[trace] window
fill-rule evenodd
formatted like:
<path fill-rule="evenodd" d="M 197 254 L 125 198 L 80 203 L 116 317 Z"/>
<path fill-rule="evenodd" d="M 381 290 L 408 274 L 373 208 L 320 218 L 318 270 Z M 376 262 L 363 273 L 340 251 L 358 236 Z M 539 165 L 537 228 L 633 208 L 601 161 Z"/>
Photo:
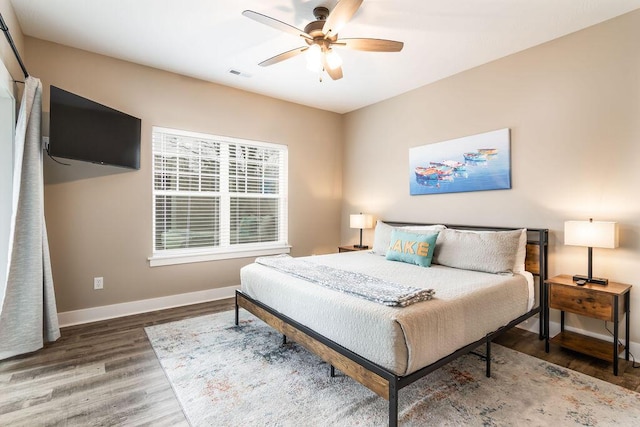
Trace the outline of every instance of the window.
<path fill-rule="evenodd" d="M 150 260 L 151 266 L 289 252 L 287 233 L 287 146 L 267 143 L 153 127 L 153 243 L 154 253 Z"/>

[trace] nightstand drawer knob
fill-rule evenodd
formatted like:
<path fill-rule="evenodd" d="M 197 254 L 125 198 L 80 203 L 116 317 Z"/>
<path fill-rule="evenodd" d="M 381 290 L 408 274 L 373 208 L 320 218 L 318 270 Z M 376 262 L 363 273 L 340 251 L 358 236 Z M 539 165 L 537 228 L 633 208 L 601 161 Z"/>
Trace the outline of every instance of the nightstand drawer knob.
<path fill-rule="evenodd" d="M 582 304 L 582 299 L 577 299 L 576 302 L 578 304 Z"/>

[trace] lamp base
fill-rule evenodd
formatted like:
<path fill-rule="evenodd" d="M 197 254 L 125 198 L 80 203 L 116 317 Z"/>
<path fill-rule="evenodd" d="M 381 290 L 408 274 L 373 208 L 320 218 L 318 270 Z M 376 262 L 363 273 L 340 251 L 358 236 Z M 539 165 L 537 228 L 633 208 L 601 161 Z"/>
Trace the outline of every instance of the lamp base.
<path fill-rule="evenodd" d="M 573 281 L 575 282 L 579 280 L 583 280 L 589 283 L 601 285 L 608 285 L 608 279 L 604 278 L 591 277 L 580 275 L 574 275 L 573 277 Z"/>
<path fill-rule="evenodd" d="M 355 248 L 360 249 L 367 249 L 370 247 L 367 245 L 360 245 L 356 244 L 352 246 Z"/>

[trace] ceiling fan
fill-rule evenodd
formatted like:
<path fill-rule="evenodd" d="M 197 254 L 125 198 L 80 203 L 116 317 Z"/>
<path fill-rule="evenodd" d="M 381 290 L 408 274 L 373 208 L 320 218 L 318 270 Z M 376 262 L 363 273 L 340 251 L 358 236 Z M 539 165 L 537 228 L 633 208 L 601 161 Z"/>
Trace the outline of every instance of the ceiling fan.
<path fill-rule="evenodd" d="M 341 59 L 333 49 L 335 47 L 374 52 L 400 52 L 403 47 L 403 42 L 382 39 L 362 38 L 352 38 L 338 39 L 338 33 L 352 17 L 360 7 L 364 0 L 340 0 L 331 13 L 326 7 L 316 7 L 313 11 L 316 20 L 305 26 L 304 31 L 278 20 L 251 10 L 246 10 L 241 13 L 247 17 L 261 23 L 302 38 L 307 45 L 284 52 L 259 63 L 260 66 L 269 66 L 307 52 L 307 67 L 320 73 L 324 70 L 334 81 L 343 78 Z"/>

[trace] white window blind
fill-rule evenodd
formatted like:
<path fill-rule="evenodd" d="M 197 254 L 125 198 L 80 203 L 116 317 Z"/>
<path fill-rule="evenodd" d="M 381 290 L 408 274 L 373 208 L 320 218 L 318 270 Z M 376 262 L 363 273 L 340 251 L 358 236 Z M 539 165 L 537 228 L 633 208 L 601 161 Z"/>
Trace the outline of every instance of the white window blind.
<path fill-rule="evenodd" d="M 154 256 L 172 255 L 177 256 L 199 253 L 237 253 L 258 249 L 287 247 L 287 146 L 155 127 L 153 127 L 153 240 Z"/>

